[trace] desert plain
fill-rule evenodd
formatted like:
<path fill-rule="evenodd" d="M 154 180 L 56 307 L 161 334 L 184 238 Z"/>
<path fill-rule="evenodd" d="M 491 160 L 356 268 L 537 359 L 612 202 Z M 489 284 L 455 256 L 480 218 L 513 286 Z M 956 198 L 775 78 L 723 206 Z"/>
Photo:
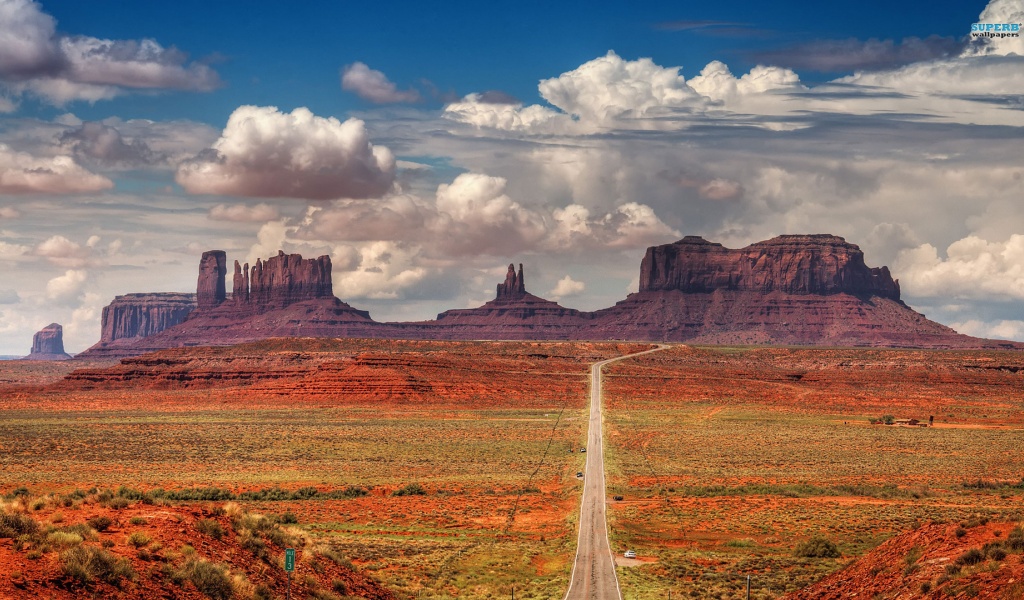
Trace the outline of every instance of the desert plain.
<path fill-rule="evenodd" d="M 655 347 L 647 343 L 577 342 L 458 342 L 281 338 L 236 346 L 171 349 L 120 361 L 0 361 L 0 566 L 0 597 L 283 598 L 289 581 L 283 570 L 284 547 L 300 551 L 291 586 L 293 598 L 560 598 L 565 594 L 575 549 L 588 411 L 589 368 L 594 362 Z M 1010 351 L 675 346 L 609 365 L 604 370 L 604 433 L 610 539 L 624 598 L 740 598 L 749 597 L 1023 597 L 1020 526 L 1024 493 L 1024 354 Z"/>

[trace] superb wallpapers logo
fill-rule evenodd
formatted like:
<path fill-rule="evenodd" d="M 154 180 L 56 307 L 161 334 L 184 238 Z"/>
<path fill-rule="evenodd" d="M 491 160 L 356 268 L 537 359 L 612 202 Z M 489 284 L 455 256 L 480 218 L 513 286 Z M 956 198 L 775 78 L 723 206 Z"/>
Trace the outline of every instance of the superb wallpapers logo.
<path fill-rule="evenodd" d="M 971 38 L 1013 38 L 1020 37 L 1021 23 L 975 23 L 971 25 Z"/>

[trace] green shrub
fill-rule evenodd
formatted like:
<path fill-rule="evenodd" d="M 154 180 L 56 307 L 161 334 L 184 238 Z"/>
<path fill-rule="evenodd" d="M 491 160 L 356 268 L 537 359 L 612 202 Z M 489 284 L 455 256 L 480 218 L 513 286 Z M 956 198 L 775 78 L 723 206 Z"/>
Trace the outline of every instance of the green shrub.
<path fill-rule="evenodd" d="M 1024 552 L 1024 530 L 1019 525 L 1012 530 L 1010 532 L 1005 543 L 1005 547 L 1008 551 L 1015 552 Z"/>
<path fill-rule="evenodd" d="M 985 560 L 984 554 L 977 548 L 972 548 L 963 553 L 956 559 L 955 563 L 962 566 L 967 566 L 979 564 Z"/>
<path fill-rule="evenodd" d="M 188 580 L 192 582 L 199 591 L 216 600 L 229 600 L 233 595 L 233 586 L 226 568 L 201 559 L 189 562 L 186 566 L 185 573 Z"/>
<path fill-rule="evenodd" d="M 101 500 L 100 504 L 114 510 L 121 510 L 131 505 L 131 501 L 127 498 L 118 496 L 119 497 L 112 497 L 106 500 Z"/>
<path fill-rule="evenodd" d="M 21 513 L 8 513 L 0 511 L 0 539 L 5 538 L 14 538 L 24 534 L 35 534 L 39 529 L 39 525 L 33 518 Z"/>
<path fill-rule="evenodd" d="M 283 524 L 296 524 L 299 522 L 296 514 L 290 511 L 284 513 L 278 517 L 278 521 Z"/>
<path fill-rule="evenodd" d="M 195 526 L 196 530 L 215 539 L 220 540 L 225 533 L 223 528 L 219 522 L 213 519 L 201 519 L 196 522 Z"/>
<path fill-rule="evenodd" d="M 393 493 L 393 496 L 410 496 L 417 495 L 421 496 L 423 495 L 427 495 L 426 489 L 425 491 L 419 483 L 410 483 Z"/>
<path fill-rule="evenodd" d="M 113 523 L 112 519 L 106 516 L 97 516 L 86 521 L 87 525 L 99 532 L 107 530 Z"/>
<path fill-rule="evenodd" d="M 269 554 L 267 550 L 265 542 L 255 533 L 251 531 L 247 531 L 239 538 L 239 543 L 241 547 L 249 551 L 255 556 L 265 561 L 269 561 Z"/>
<path fill-rule="evenodd" d="M 83 542 L 83 537 L 76 533 L 61 531 L 53 531 L 47 534 L 46 540 L 48 543 L 58 548 L 64 548 L 80 544 Z"/>
<path fill-rule="evenodd" d="M 144 532 L 138 531 L 140 532 L 134 532 L 127 537 L 127 543 L 137 548 L 139 548 L 147 545 L 153 540 Z"/>
<path fill-rule="evenodd" d="M 961 538 L 965 536 L 967 532 L 965 528 L 959 526 L 955 529 L 954 533 L 957 538 Z"/>
<path fill-rule="evenodd" d="M 795 555 L 799 557 L 814 558 L 837 558 L 841 556 L 840 552 L 834 543 L 822 537 L 814 537 L 797 545 L 795 551 Z"/>
<path fill-rule="evenodd" d="M 122 579 L 134 579 L 135 575 L 130 564 L 126 559 L 120 558 L 103 549 L 90 546 L 78 545 L 63 552 L 60 556 L 61 570 L 64 576 L 79 584 L 86 585 L 97 580 L 116 585 L 120 583 Z"/>
<path fill-rule="evenodd" d="M 147 523 L 147 519 L 144 518 L 139 516 L 136 516 L 131 518 L 129 522 L 134 525 L 144 525 Z"/>

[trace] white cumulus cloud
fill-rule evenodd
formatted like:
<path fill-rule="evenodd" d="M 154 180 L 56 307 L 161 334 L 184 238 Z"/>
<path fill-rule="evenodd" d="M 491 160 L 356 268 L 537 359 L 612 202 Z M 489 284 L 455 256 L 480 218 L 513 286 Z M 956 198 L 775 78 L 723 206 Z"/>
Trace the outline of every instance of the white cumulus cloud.
<path fill-rule="evenodd" d="M 420 100 L 420 94 L 414 89 L 403 91 L 398 90 L 396 85 L 388 79 L 383 72 L 369 68 L 365 63 L 355 62 L 343 68 L 341 83 L 343 89 L 354 93 L 364 99 L 377 104 L 400 103 L 412 103 Z"/>
<path fill-rule="evenodd" d="M 211 220 L 222 221 L 247 222 L 264 222 L 279 219 L 279 213 L 278 209 L 265 203 L 260 203 L 255 205 L 241 204 L 228 205 L 226 204 L 219 204 L 210 209 L 209 216 Z"/>
<path fill-rule="evenodd" d="M 585 290 L 585 283 L 574 280 L 568 274 L 556 283 L 555 287 L 549 292 L 550 296 L 556 299 L 581 295 Z"/>
<path fill-rule="evenodd" d="M 364 198 L 381 196 L 390 188 L 394 179 L 395 158 L 387 147 L 371 145 L 363 120 L 351 119 L 342 122 L 335 118 L 319 117 L 306 108 L 298 108 L 290 113 L 282 113 L 275 107 L 241 106 L 233 112 L 221 136 L 213 146 L 179 168 L 175 180 L 189 192 L 195 194 L 217 194 L 251 197 L 286 197 L 319 200 L 348 197 Z"/>
<path fill-rule="evenodd" d="M 899 276 L 902 288 L 908 295 L 922 297 L 951 297 L 992 300 L 1024 299 L 1024 235 L 1014 234 L 1005 242 L 990 242 L 976 236 L 968 236 L 948 246 L 945 259 L 939 255 L 938 250 L 930 244 L 923 244 L 915 248 L 901 251 L 897 258 L 894 270 Z"/>
<path fill-rule="evenodd" d="M 66 194 L 96 192 L 113 188 L 112 180 L 84 169 L 69 156 L 38 157 L 22 152 L 15 152 L 5 145 L 0 143 L 0 193 L 9 194 L 26 194 L 39 193 Z"/>
<path fill-rule="evenodd" d="M 131 89 L 168 89 L 208 91 L 219 87 L 220 81 L 216 72 L 205 64 L 188 61 L 187 55 L 173 47 L 164 47 L 154 40 L 111 40 L 82 35 L 66 35 L 58 32 L 55 19 L 42 11 L 38 4 L 30 0 L 3 0 L 0 4 L 0 79 L 16 94 L 31 93 L 57 105 L 76 100 L 93 101 L 112 98 Z"/>
<path fill-rule="evenodd" d="M 88 247 L 84 248 L 79 244 L 59 235 L 54 235 L 37 246 L 35 253 L 39 256 L 45 257 L 53 263 L 61 266 L 74 267 L 80 267 L 86 265 L 90 252 Z"/>
<path fill-rule="evenodd" d="M 677 68 L 657 66 L 649 57 L 628 62 L 610 50 L 605 56 L 597 58 L 557 77 L 541 81 L 538 87 L 542 97 L 553 105 L 581 120 L 602 123 L 623 117 L 643 116 L 662 108 L 683 106 L 700 103 L 700 97 L 687 83 Z"/>
<path fill-rule="evenodd" d="M 75 301 L 81 293 L 87 279 L 87 273 L 83 270 L 67 270 L 64 274 L 49 280 L 46 286 L 46 293 L 48 298 L 58 303 L 64 304 Z"/>

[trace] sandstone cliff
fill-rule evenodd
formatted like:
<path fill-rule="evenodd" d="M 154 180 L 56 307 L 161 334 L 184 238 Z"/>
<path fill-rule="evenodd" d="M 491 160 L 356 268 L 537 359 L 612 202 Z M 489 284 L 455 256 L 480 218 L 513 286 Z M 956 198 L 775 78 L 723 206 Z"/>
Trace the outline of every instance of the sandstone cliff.
<path fill-rule="evenodd" d="M 64 351 L 62 326 L 56 323 L 52 323 L 33 335 L 32 347 L 29 355 L 24 358 L 28 360 L 66 360 L 72 357 Z"/>
<path fill-rule="evenodd" d="M 648 248 L 641 264 L 639 292 L 676 290 L 687 293 L 707 293 L 717 290 L 749 291 L 764 294 L 775 292 L 828 295 L 842 293 L 858 296 L 875 296 L 899 301 L 900 297 L 899 282 L 893 280 L 887 267 L 870 268 L 865 265 L 863 253 L 858 246 L 846 242 L 843 238 L 830 235 L 785 235 L 734 250 L 696 236 L 688 236 L 672 244 Z"/>
<path fill-rule="evenodd" d="M 1024 344 L 968 337 L 927 319 L 901 302 L 899 285 L 886 267 L 868 267 L 859 247 L 833 235 L 788 235 L 733 250 L 692 235 L 674 243 L 649 248 L 641 263 L 640 290 L 612 307 L 593 312 L 576 311 L 527 292 L 523 266 L 510 265 L 494 299 L 477 308 L 444 311 L 431 321 L 382 324 L 333 296 L 330 256 L 308 259 L 282 252 L 251 267 L 234 262 L 231 297 L 226 296 L 226 256 L 219 250 L 202 254 L 196 310 L 154 324 L 133 312 L 131 299 L 158 295 L 123 295 L 104 311 L 103 341 L 82 354 L 88 357 L 121 357 L 169 347 L 232 344 L 274 337 L 351 337 L 425 339 L 563 340 L 570 339 L 693 342 L 707 344 L 763 344 L 953 348 L 1024 348 Z"/>
<path fill-rule="evenodd" d="M 226 252 L 218 250 L 204 252 L 200 261 L 197 289 L 197 307 L 201 309 L 213 308 L 223 303 L 226 298 L 225 278 L 226 272 Z"/>
<path fill-rule="evenodd" d="M 101 342 L 111 342 L 121 339 L 143 338 L 152 335 L 183 322 L 186 318 L 197 306 L 197 294 L 175 293 L 150 293 L 148 294 L 128 294 L 116 297 L 112 303 L 103 308 L 101 320 Z"/>

